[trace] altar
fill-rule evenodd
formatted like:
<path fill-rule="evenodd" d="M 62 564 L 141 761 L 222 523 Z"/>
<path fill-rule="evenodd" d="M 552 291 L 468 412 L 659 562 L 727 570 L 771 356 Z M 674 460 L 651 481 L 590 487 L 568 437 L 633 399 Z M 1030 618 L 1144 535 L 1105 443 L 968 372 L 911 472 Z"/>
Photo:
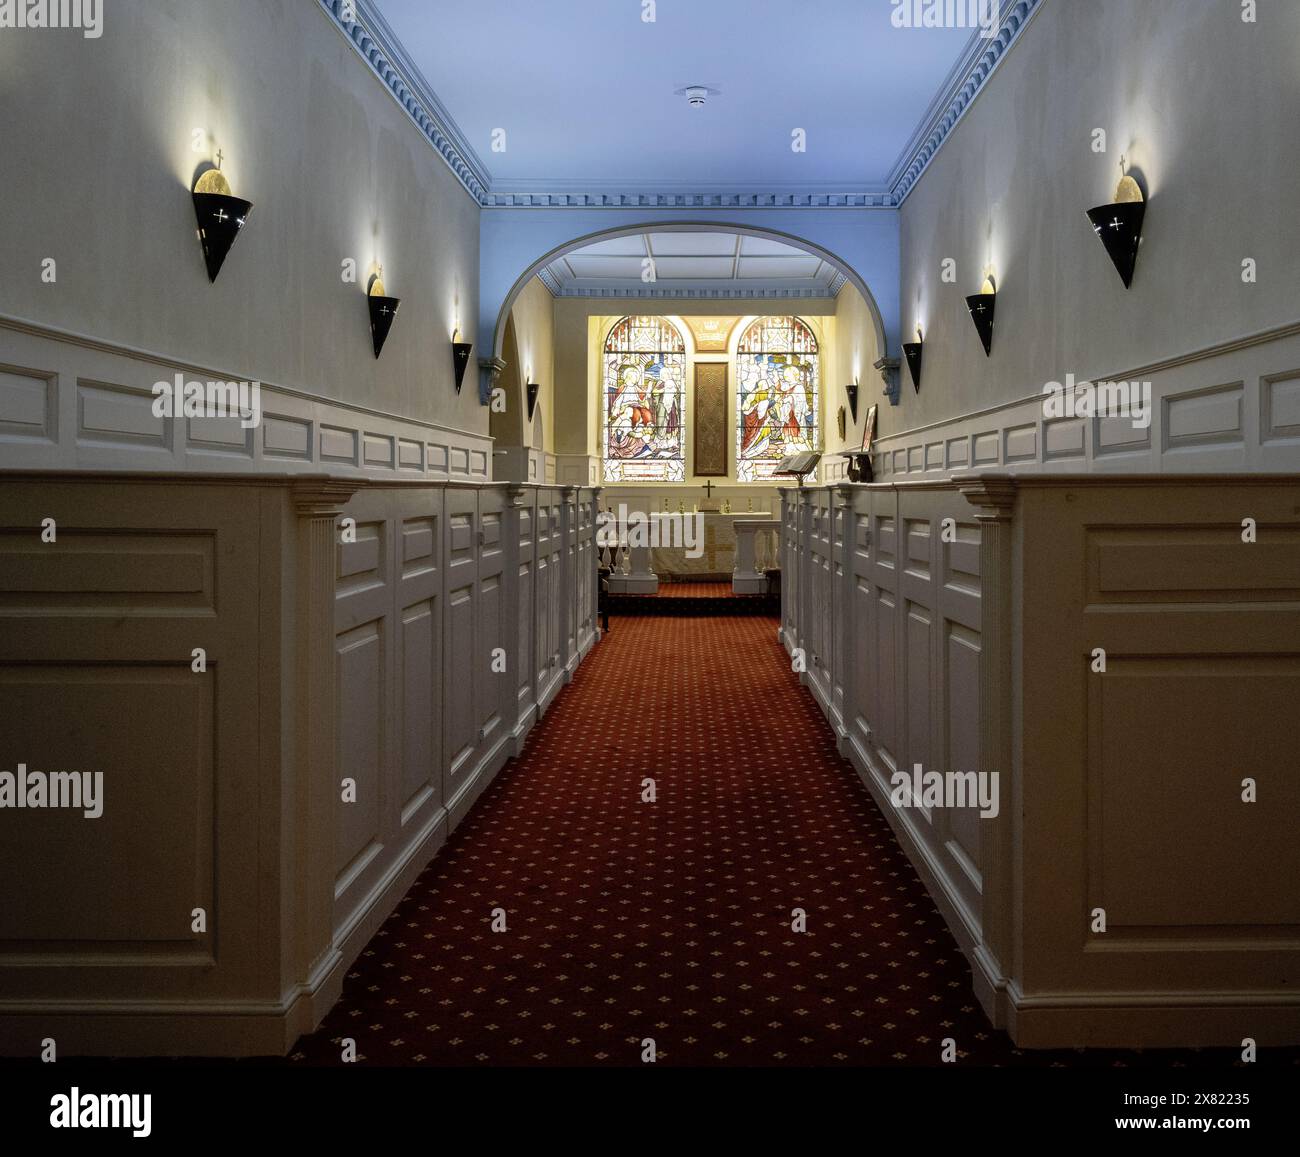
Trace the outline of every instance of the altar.
<path fill-rule="evenodd" d="M 688 513 L 678 517 L 694 524 L 694 542 L 685 545 L 675 541 L 670 542 L 667 533 L 659 537 L 660 545 L 652 546 L 649 552 L 650 569 L 663 581 L 678 579 L 731 581 L 735 561 L 736 537 L 734 525 L 737 521 L 770 519 L 770 515 L 763 510 L 742 514 L 714 512 Z M 651 515 L 660 519 L 664 515 Z"/>

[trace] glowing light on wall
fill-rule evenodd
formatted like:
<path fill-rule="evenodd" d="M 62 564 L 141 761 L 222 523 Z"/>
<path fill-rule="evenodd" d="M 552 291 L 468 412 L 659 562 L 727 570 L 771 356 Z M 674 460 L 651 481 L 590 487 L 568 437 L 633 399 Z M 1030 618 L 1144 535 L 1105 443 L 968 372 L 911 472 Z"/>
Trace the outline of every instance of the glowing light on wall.
<path fill-rule="evenodd" d="M 977 294 L 968 296 L 966 302 L 974 325 L 980 338 L 987 357 L 991 351 L 991 343 L 993 334 L 996 299 L 996 287 L 991 272 L 985 278 L 981 291 Z"/>
<path fill-rule="evenodd" d="M 386 295 L 385 287 L 381 278 L 382 266 L 371 278 L 367 296 L 374 355 L 378 358 L 385 343 L 393 321 L 400 305 L 400 299 Z"/>
<path fill-rule="evenodd" d="M 918 339 L 912 343 L 904 343 L 902 347 L 914 385 L 914 392 L 919 393 L 921 382 L 922 356 L 923 350 L 923 334 L 919 324 L 916 331 Z"/>
<path fill-rule="evenodd" d="M 452 350 L 456 394 L 460 394 L 465 373 L 469 362 L 473 343 L 456 340 L 459 336 L 459 331 L 455 329 L 453 333 Z"/>
<path fill-rule="evenodd" d="M 1113 202 L 1087 210 L 1087 216 L 1098 236 L 1102 241 L 1126 288 L 1130 288 L 1135 268 L 1145 212 L 1145 198 L 1135 179 L 1125 171 L 1125 160 L 1121 158 L 1122 175 Z"/>
<path fill-rule="evenodd" d="M 198 234 L 210 282 L 214 282 L 230 250 L 243 227 L 253 207 L 251 202 L 235 197 L 227 180 L 220 170 L 221 155 L 218 151 L 218 165 L 201 173 L 193 186 L 192 197 L 198 224 Z"/>

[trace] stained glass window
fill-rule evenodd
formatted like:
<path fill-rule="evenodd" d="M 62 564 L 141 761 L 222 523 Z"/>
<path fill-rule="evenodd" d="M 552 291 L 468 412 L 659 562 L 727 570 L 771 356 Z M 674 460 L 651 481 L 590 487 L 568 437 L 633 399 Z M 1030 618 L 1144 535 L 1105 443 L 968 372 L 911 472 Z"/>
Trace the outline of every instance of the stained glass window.
<path fill-rule="evenodd" d="M 682 337 L 672 324 L 659 317 L 636 316 L 623 318 L 611 330 L 605 344 L 603 372 L 603 480 L 607 483 L 643 481 L 681 481 L 685 480 L 684 427 L 685 393 L 685 351 Z"/>
<path fill-rule="evenodd" d="M 737 477 L 740 482 L 769 481 L 779 460 L 792 453 L 819 450 L 818 388 L 819 368 L 818 343 L 808 326 L 797 317 L 771 317 L 757 319 L 741 336 L 737 354 Z"/>

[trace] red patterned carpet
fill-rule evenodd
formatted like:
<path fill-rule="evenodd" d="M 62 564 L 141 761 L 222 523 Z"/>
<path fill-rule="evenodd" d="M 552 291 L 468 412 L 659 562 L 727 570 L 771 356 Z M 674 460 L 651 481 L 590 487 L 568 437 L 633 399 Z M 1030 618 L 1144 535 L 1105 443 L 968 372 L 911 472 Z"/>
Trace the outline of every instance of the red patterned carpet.
<path fill-rule="evenodd" d="M 656 597 L 663 598 L 725 598 L 734 597 L 730 581 L 672 581 L 670 582 L 660 582 Z"/>
<path fill-rule="evenodd" d="M 339 1065 L 341 1037 L 355 1038 L 359 1061 L 373 1065 L 640 1066 L 643 1038 L 654 1038 L 660 1066 L 938 1065 L 943 1037 L 955 1038 L 960 1064 L 1228 1065 L 1234 1053 L 1021 1052 L 989 1025 L 972 994 L 968 967 L 882 816 L 851 768 L 837 756 L 830 731 L 775 640 L 775 619 L 740 616 L 620 618 L 534 732 L 522 757 L 506 768 L 365 950 L 321 1029 L 297 1043 L 292 1063 Z M 1296 1049 L 1262 1054 L 1260 1060 L 1295 1064 Z M 645 778 L 655 780 L 657 802 L 641 802 Z M 795 908 L 806 911 L 807 931 L 790 930 Z M 506 931 L 490 928 L 495 908 L 506 910 Z"/>

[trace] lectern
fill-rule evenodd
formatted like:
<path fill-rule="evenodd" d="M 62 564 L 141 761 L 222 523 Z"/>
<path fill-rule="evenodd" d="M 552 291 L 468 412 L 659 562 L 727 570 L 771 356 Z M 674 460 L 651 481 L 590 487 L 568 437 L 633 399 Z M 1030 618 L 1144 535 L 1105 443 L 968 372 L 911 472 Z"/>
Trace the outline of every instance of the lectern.
<path fill-rule="evenodd" d="M 799 486 L 803 486 L 805 478 L 816 470 L 821 458 L 821 454 L 817 452 L 799 452 L 785 457 L 778 464 L 773 473 L 777 476 L 793 476 L 797 478 Z"/>

